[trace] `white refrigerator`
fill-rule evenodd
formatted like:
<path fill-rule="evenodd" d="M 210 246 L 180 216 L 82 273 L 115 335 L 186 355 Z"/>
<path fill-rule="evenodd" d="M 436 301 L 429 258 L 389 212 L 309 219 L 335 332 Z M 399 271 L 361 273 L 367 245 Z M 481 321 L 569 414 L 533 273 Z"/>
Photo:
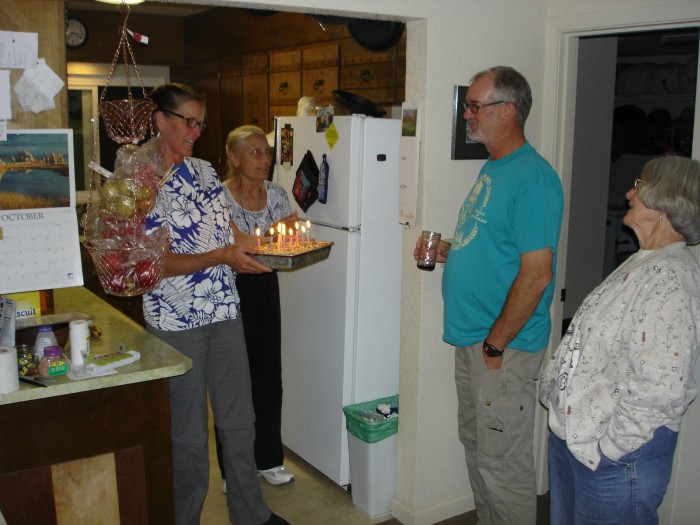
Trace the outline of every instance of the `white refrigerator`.
<path fill-rule="evenodd" d="M 347 432 L 345 427 L 344 406 L 398 394 L 399 372 L 402 225 L 399 224 L 399 161 L 401 120 L 381 119 L 354 115 L 335 117 L 329 130 L 316 132 L 316 117 L 279 117 L 276 124 L 277 156 L 275 180 L 286 188 L 293 208 L 304 221 L 311 220 L 311 236 L 320 241 L 334 242 L 329 259 L 301 269 L 279 273 L 282 314 L 282 365 L 283 385 L 282 438 L 285 445 L 339 485 L 344 486 L 350 482 Z M 293 199 L 292 188 L 298 166 L 307 150 L 311 151 L 319 167 L 325 152 L 329 168 L 327 203 L 314 202 L 304 213 Z M 293 165 L 281 163 L 281 130 L 286 129 L 285 155 L 290 155 L 290 126 L 292 131 Z"/>

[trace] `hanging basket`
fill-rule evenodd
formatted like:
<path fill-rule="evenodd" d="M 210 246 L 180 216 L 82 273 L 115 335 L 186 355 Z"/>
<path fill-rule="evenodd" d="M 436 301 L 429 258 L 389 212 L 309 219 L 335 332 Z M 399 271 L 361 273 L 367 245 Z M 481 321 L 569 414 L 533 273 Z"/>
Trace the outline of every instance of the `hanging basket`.
<path fill-rule="evenodd" d="M 164 276 L 166 253 L 166 246 L 152 247 L 127 247 L 109 248 L 86 242 L 84 245 L 92 258 L 100 283 L 107 294 L 123 297 L 129 297 L 144 294 L 155 288 Z"/>
<path fill-rule="evenodd" d="M 156 105 L 148 99 L 146 92 L 128 36 L 127 22 L 130 11 L 128 5 L 124 4 L 124 20 L 120 30 L 120 38 L 115 51 L 106 85 L 101 94 L 99 104 L 99 112 L 102 117 L 107 134 L 110 139 L 120 144 L 135 144 L 143 140 L 149 130 L 153 136 L 151 117 Z M 121 54 L 122 58 L 128 97 L 123 100 L 106 100 L 106 94 L 114 75 L 115 68 Z M 133 99 L 131 82 L 131 68 L 136 75 L 144 99 Z"/>
<path fill-rule="evenodd" d="M 156 106 L 151 100 L 133 99 L 119 100 L 104 100 L 100 102 L 99 110 L 102 117 L 106 132 L 110 139 L 119 144 L 136 144 L 145 138 L 150 129 L 151 115 Z"/>

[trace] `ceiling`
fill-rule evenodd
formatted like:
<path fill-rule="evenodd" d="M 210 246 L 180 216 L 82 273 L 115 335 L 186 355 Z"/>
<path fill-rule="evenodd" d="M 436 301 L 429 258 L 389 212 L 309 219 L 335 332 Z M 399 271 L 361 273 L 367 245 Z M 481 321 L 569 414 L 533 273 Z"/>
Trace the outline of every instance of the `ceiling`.
<path fill-rule="evenodd" d="M 622 58 L 683 55 L 689 55 L 694 56 L 698 54 L 698 28 L 683 29 L 660 31 L 653 31 L 638 33 L 626 33 L 618 35 L 618 56 Z M 201 13 L 213 8 L 212 6 L 159 2 L 146 2 L 130 8 L 132 13 L 167 16 L 187 17 Z M 69 9 L 104 11 L 117 11 L 121 6 L 102 3 L 95 0 L 67 0 L 66 5 Z"/>
<path fill-rule="evenodd" d="M 146 3 L 130 6 L 130 12 L 139 14 L 169 16 L 185 17 L 197 14 L 213 8 L 209 6 L 182 4 L 178 3 L 144 2 Z M 96 1 L 97 0 L 66 0 L 66 7 L 70 9 L 95 11 L 110 11 L 114 12 L 120 10 L 120 5 L 109 4 Z"/>

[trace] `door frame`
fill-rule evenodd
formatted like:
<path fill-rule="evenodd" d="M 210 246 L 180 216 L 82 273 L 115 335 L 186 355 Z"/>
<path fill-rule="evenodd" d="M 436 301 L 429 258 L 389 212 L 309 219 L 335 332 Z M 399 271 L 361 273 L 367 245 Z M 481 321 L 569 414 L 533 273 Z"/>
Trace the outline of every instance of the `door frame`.
<path fill-rule="evenodd" d="M 565 207 L 558 253 L 556 289 L 560 290 L 565 282 L 569 219 L 569 209 L 574 143 L 574 123 L 579 43 L 580 37 L 595 36 L 604 36 L 629 32 L 650 31 L 700 26 L 700 11 L 696 3 L 674 4 L 673 9 L 663 6 L 658 6 L 616 10 L 552 17 L 547 20 L 545 51 L 545 62 L 543 100 L 549 102 L 544 105 L 542 122 L 541 151 L 561 177 L 564 193 Z M 536 439 L 537 484 L 539 493 L 546 492 L 548 486 L 546 444 L 546 439 Z M 552 305 L 552 328 L 550 349 L 556 347 L 561 339 L 560 333 L 563 314 L 563 303 L 555 300 Z M 696 103 L 694 123 L 693 158 L 700 158 L 700 104 Z M 547 436 L 547 424 L 546 411 L 542 410 L 538 415 L 536 432 L 541 436 Z M 673 501 L 673 478 L 666 499 Z M 700 81 L 696 87 L 696 100 L 700 101 Z M 700 259 L 700 251 L 696 246 L 695 253 Z M 696 381 L 698 377 L 698 367 L 696 367 Z"/>

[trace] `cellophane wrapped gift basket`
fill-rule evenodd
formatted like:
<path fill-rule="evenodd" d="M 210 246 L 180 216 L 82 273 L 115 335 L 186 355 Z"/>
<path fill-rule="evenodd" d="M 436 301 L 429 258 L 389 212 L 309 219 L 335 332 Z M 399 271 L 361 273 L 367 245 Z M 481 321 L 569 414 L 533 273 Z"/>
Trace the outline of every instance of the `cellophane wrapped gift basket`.
<path fill-rule="evenodd" d="M 145 293 L 157 286 L 163 276 L 167 246 L 169 242 L 168 232 L 165 227 L 148 232 L 146 228 L 146 217 L 156 206 L 158 194 L 169 172 L 160 138 L 153 136 L 152 115 L 155 106 L 147 97 L 128 38 L 127 24 L 129 9 L 124 3 L 124 20 L 106 87 L 102 92 L 99 107 L 100 116 L 110 139 L 122 145 L 118 150 L 113 174 L 101 167 L 96 163 L 98 129 L 94 134 L 93 160 L 90 164 L 90 184 L 87 210 L 83 220 L 84 238 L 83 243 L 92 258 L 100 282 L 106 293 L 118 296 L 132 296 Z M 106 95 L 120 54 L 122 55 L 127 83 L 128 98 L 124 100 L 106 100 Z M 137 76 L 144 99 L 133 99 L 130 83 L 132 71 Z M 149 140 L 139 146 L 149 133 Z"/>

